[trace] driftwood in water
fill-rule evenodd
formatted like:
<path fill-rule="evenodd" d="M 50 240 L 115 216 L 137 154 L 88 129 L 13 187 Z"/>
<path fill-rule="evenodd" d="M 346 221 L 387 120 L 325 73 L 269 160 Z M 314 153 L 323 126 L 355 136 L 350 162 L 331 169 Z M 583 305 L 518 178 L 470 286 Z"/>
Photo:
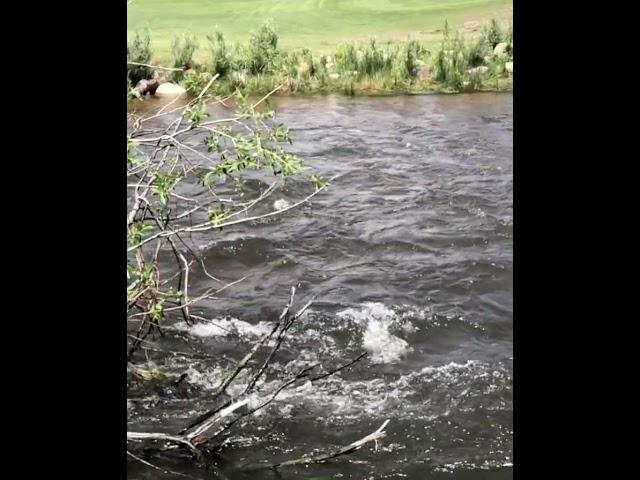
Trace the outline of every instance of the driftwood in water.
<path fill-rule="evenodd" d="M 313 299 L 305 303 L 295 314 L 291 312 L 295 296 L 296 290 L 292 287 L 289 301 L 271 330 L 255 343 L 253 347 L 231 370 L 212 395 L 212 400 L 221 400 L 216 407 L 201 415 L 175 435 L 161 433 L 127 432 L 127 440 L 129 444 L 153 443 L 147 451 L 168 451 L 185 448 L 197 459 L 203 450 L 220 447 L 224 443 L 221 439 L 223 434 L 240 420 L 249 416 L 273 402 L 283 390 L 293 387 L 301 381 L 312 383 L 319 381 L 351 366 L 365 357 L 366 353 L 361 354 L 349 362 L 320 374 L 310 375 L 319 365 L 315 364 L 308 366 L 284 379 L 280 385 L 269 392 L 263 392 L 262 399 L 255 398 L 256 386 L 274 360 L 292 326 L 305 312 L 311 306 Z M 320 458 L 297 460 L 293 462 L 316 463 L 355 451 L 367 442 L 376 440 L 384 435 L 382 431 L 388 422 L 385 422 L 382 427 L 372 434 L 331 455 Z M 251 371 L 243 392 L 232 397 L 228 395 L 227 388 L 237 380 L 241 371 Z M 256 365 L 251 362 L 262 349 L 266 357 Z M 288 462 L 273 465 L 273 468 L 295 464 Z"/>
<path fill-rule="evenodd" d="M 390 420 L 386 420 L 377 430 L 370 434 L 332 453 L 315 457 L 309 456 L 302 457 L 298 459 L 287 461 L 272 465 L 270 468 L 276 469 L 280 467 L 302 465 L 307 465 L 317 463 L 323 463 L 329 460 L 340 456 L 349 454 L 361 448 L 368 443 L 375 442 L 377 448 L 377 441 L 385 437 L 386 435 L 385 429 Z"/>

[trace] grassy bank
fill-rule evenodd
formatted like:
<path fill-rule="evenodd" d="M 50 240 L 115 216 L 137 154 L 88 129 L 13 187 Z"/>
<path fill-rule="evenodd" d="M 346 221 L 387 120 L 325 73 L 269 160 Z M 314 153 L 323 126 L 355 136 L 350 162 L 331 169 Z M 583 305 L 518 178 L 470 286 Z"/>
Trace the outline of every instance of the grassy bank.
<path fill-rule="evenodd" d="M 470 38 L 451 31 L 447 21 L 442 28 L 439 43 L 433 48 L 418 40 L 382 44 L 373 39 L 365 43 L 347 43 L 337 46 L 330 54 L 318 55 L 308 48 L 285 49 L 280 46 L 279 33 L 269 21 L 252 33 L 247 42 L 230 44 L 220 30 L 208 35 L 204 42 L 191 35 L 177 36 L 172 43 L 170 60 L 165 65 L 188 70 L 168 73 L 166 79 L 183 84 L 190 91 L 199 91 L 214 74 L 220 76 L 214 84 L 218 94 L 226 94 L 238 90 L 248 93 L 266 93 L 281 85 L 284 93 L 341 92 L 352 95 L 359 93 L 442 92 L 458 92 L 484 90 L 510 90 L 513 64 L 513 46 L 511 29 L 503 27 L 493 19 Z M 157 62 L 149 34 L 137 32 L 128 43 L 128 61 L 145 64 Z M 128 79 L 131 85 L 159 73 L 148 67 L 129 65 Z"/>
<path fill-rule="evenodd" d="M 172 40 L 187 31 L 203 42 L 207 35 L 218 29 L 229 42 L 248 42 L 252 31 L 266 19 L 272 19 L 277 23 L 281 48 L 288 49 L 310 48 L 316 55 L 329 55 L 339 44 L 367 42 L 373 34 L 380 43 L 405 41 L 409 36 L 430 47 L 436 46 L 440 41 L 442 25 L 448 20 L 452 30 L 465 29 L 473 34 L 473 23 L 486 23 L 494 17 L 503 25 L 510 22 L 512 15 L 512 0 L 306 0 L 302 2 L 283 0 L 161 0 L 134 0 L 128 7 L 128 30 L 130 37 L 137 31 L 148 29 L 151 33 L 151 46 L 159 62 L 164 63 L 170 60 Z M 201 48 L 195 56 L 205 54 Z"/>

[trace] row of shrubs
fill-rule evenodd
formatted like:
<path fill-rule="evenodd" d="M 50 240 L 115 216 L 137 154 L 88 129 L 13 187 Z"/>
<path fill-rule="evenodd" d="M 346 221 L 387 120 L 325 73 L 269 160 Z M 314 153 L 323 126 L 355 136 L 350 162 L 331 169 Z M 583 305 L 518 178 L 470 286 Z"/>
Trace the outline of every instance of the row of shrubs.
<path fill-rule="evenodd" d="M 201 47 L 194 36 L 182 35 L 174 40 L 172 46 L 172 67 L 183 69 L 187 72 L 172 72 L 168 80 L 184 83 L 188 89 L 195 90 L 203 87 L 210 75 L 219 74 L 219 80 L 215 84 L 220 93 L 227 93 L 237 89 L 258 93 L 282 85 L 294 92 L 343 89 L 352 94 L 357 90 L 381 90 L 390 91 L 435 88 L 451 91 L 475 90 L 481 88 L 484 83 L 506 75 L 505 64 L 513 59 L 512 29 L 505 31 L 493 20 L 475 40 L 469 41 L 458 35 L 452 36 L 446 23 L 441 45 L 437 51 L 431 52 L 416 40 L 395 44 L 379 44 L 372 40 L 366 44 L 348 44 L 338 47 L 334 54 L 315 57 L 309 49 L 284 50 L 278 47 L 278 36 L 272 24 L 266 23 L 250 37 L 248 44 L 227 44 L 222 33 L 218 32 L 206 37 L 206 53 L 198 63 L 195 59 L 196 51 Z M 134 86 L 139 80 L 154 77 L 154 71 L 149 65 L 153 57 L 149 35 L 137 33 L 127 44 L 128 65 L 128 84 Z M 506 43 L 505 55 L 494 55 L 494 48 L 501 43 Z"/>

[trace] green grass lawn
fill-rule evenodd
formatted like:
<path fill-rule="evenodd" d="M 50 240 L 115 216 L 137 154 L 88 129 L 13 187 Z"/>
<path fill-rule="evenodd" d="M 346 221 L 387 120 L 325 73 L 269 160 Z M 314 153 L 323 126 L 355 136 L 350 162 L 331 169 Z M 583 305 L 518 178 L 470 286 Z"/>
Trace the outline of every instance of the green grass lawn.
<path fill-rule="evenodd" d="M 404 40 L 409 37 L 418 39 L 429 44 L 440 40 L 444 21 L 448 20 L 452 29 L 462 28 L 464 22 L 475 21 L 483 23 L 495 18 L 503 23 L 510 23 L 512 12 L 512 0 L 286 0 L 134 0 L 128 7 L 128 34 L 140 30 L 149 29 L 155 57 L 161 60 L 168 60 L 172 38 L 187 31 L 202 40 L 217 28 L 223 32 L 228 42 L 246 41 L 250 33 L 256 29 L 267 19 L 273 20 L 280 39 L 280 45 L 286 48 L 307 47 L 317 53 L 329 53 L 337 44 L 347 41 L 364 41 L 374 36 L 380 41 Z"/>

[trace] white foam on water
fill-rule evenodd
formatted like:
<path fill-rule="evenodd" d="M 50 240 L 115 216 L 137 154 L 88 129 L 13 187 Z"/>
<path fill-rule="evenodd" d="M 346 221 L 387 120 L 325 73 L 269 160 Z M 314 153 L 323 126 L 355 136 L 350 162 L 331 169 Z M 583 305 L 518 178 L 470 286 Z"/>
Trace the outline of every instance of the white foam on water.
<path fill-rule="evenodd" d="M 184 322 L 177 323 L 173 326 L 178 330 L 185 331 L 191 335 L 199 337 L 213 337 L 233 335 L 237 335 L 243 337 L 260 337 L 271 331 L 273 327 L 271 323 L 262 321 L 256 324 L 252 324 L 235 318 L 225 318 L 209 321 L 211 322 L 199 322 L 193 325 L 188 325 Z"/>
<path fill-rule="evenodd" d="M 282 199 L 277 199 L 273 204 L 273 209 L 277 211 L 286 209 L 290 207 L 291 203 L 286 200 Z"/>
<path fill-rule="evenodd" d="M 283 390 L 274 403 L 284 405 L 285 411 L 289 411 L 294 406 L 300 406 L 305 405 L 305 410 L 335 418 L 359 418 L 363 415 L 372 416 L 379 416 L 388 414 L 388 408 L 391 402 L 397 401 L 404 397 L 406 393 L 390 386 L 380 379 L 361 381 L 346 382 L 338 379 L 315 385 L 308 382 L 295 388 Z"/>
<path fill-rule="evenodd" d="M 513 467 L 513 463 L 508 458 L 505 460 L 492 460 L 486 459 L 481 463 L 471 462 L 466 460 L 453 462 L 438 466 L 433 469 L 437 472 L 450 473 L 461 470 L 486 470 L 498 468 L 506 468 Z"/>
<path fill-rule="evenodd" d="M 199 370 L 191 367 L 182 372 L 188 375 L 188 381 L 201 387 L 207 390 L 212 390 L 218 387 L 222 381 L 224 374 L 223 370 L 219 369 L 205 369 Z"/>
<path fill-rule="evenodd" d="M 435 367 L 431 366 L 425 367 L 419 372 L 423 375 L 443 377 L 450 377 L 455 376 L 455 373 L 459 373 L 461 371 L 468 371 L 480 365 L 480 362 L 473 360 L 468 360 L 466 363 L 462 364 L 455 362 L 451 362 L 447 364 Z"/>
<path fill-rule="evenodd" d="M 398 318 L 393 310 L 381 303 L 369 302 L 364 304 L 359 308 L 348 308 L 337 313 L 338 317 L 350 320 L 364 328 L 363 335 L 363 347 L 372 354 L 372 362 L 377 363 L 394 363 L 400 361 L 411 349 L 408 342 L 391 333 L 390 328 L 393 322 Z"/>

